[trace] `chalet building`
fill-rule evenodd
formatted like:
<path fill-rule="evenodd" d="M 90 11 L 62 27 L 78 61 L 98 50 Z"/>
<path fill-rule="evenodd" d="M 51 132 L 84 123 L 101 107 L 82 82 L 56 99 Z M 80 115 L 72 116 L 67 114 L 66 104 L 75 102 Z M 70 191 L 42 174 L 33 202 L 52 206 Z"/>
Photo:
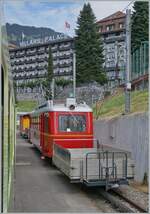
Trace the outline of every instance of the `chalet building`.
<path fill-rule="evenodd" d="M 125 21 L 126 15 L 119 11 L 97 22 L 99 26 L 99 31 L 102 37 L 104 48 L 104 54 L 105 60 L 104 65 L 109 81 L 108 85 L 112 86 L 116 85 L 121 84 L 124 82 L 125 74 L 124 76 L 126 58 L 126 54 L 125 29 Z"/>
<path fill-rule="evenodd" d="M 10 56 L 13 75 L 17 88 L 17 93 L 23 93 L 26 88 L 23 90 L 21 86 L 22 84 L 26 84 L 30 82 L 34 82 L 33 83 L 37 80 L 41 80 L 45 78 L 47 73 L 48 64 L 49 50 L 49 46 L 51 46 L 52 53 L 53 59 L 54 76 L 57 78 L 59 77 L 67 79 L 72 79 L 73 67 L 73 46 L 74 40 L 71 38 L 66 38 L 68 39 L 64 39 L 52 41 L 42 44 L 34 44 L 29 46 L 10 49 Z M 39 92 L 37 91 L 41 88 L 37 87 L 35 92 Z"/>

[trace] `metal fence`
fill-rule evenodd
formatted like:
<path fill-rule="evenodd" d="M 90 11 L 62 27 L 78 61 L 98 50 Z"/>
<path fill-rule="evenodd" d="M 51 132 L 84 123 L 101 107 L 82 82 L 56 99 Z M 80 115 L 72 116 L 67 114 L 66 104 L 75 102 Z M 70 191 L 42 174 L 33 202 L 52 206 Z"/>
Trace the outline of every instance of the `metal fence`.
<path fill-rule="evenodd" d="M 140 48 L 138 49 L 132 54 L 131 59 L 132 70 L 131 75 L 131 80 L 137 79 L 138 78 L 143 75 L 148 74 L 149 57 L 149 46 L 148 41 L 144 41 L 143 43 L 142 41 Z"/>

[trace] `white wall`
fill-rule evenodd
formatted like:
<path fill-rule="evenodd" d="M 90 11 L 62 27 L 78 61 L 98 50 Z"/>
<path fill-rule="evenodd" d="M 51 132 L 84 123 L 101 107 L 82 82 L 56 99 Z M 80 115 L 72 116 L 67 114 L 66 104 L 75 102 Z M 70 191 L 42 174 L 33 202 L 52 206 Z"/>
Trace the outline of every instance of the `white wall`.
<path fill-rule="evenodd" d="M 148 113 L 138 113 L 140 114 L 136 114 L 128 116 L 124 116 L 117 118 L 109 120 L 99 120 L 94 122 L 94 127 L 95 137 L 103 144 L 107 144 L 127 150 L 131 151 L 132 152 L 132 156 L 135 162 L 136 167 L 135 168 L 135 180 L 140 181 L 144 180 L 143 179 L 144 174 L 146 171 L 149 175 L 148 170 L 148 149 L 149 149 L 148 145 L 149 141 L 148 130 Z"/>

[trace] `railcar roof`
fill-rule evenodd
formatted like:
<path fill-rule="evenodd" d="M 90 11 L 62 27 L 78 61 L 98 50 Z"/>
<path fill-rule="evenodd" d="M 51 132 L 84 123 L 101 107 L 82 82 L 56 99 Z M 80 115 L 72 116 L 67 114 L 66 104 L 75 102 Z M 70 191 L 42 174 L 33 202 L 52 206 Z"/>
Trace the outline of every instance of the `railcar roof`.
<path fill-rule="evenodd" d="M 48 106 L 41 108 L 36 109 L 32 112 L 30 113 L 33 114 L 44 112 L 92 112 L 92 110 L 89 106 L 84 103 L 85 104 L 79 104 L 75 105 L 75 109 L 73 110 L 69 110 L 71 109 L 63 104 L 58 104 L 50 106 Z"/>
<path fill-rule="evenodd" d="M 17 112 L 17 115 L 22 116 L 29 115 L 31 113 L 29 112 Z"/>

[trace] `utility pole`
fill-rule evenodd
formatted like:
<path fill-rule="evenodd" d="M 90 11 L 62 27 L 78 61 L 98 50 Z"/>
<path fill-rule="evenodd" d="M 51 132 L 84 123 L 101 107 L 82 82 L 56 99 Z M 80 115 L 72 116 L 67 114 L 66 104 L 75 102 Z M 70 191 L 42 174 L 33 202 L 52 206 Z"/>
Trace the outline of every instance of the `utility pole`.
<path fill-rule="evenodd" d="M 73 54 L 73 96 L 75 99 L 76 95 L 76 54 L 74 49 Z"/>
<path fill-rule="evenodd" d="M 119 52 L 118 54 L 119 50 L 119 45 L 117 40 L 115 43 L 115 81 L 118 86 L 119 84 L 119 69 L 118 71 L 119 67 Z"/>
<path fill-rule="evenodd" d="M 130 83 L 131 79 L 131 10 L 127 9 L 126 12 L 126 67 L 125 84 L 125 113 L 129 113 L 130 112 L 131 100 L 131 81 Z"/>

